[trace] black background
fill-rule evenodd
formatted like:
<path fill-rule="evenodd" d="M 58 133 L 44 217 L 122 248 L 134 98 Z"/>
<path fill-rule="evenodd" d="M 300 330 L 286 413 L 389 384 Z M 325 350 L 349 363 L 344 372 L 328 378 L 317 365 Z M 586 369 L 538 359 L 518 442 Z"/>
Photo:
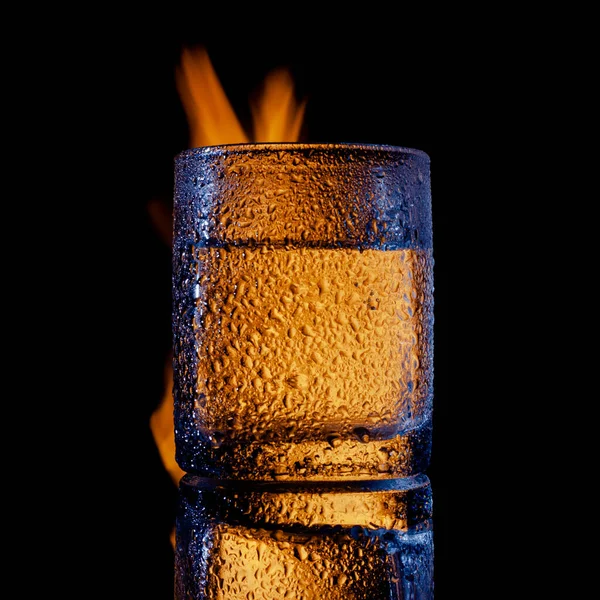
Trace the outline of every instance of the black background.
<path fill-rule="evenodd" d="M 506 92 L 494 56 L 474 52 L 479 39 L 463 29 L 427 29 L 425 15 L 390 15 L 384 9 L 349 28 L 317 18 L 245 21 L 235 9 L 218 16 L 175 4 L 154 14 L 100 20 L 93 32 L 81 25 L 62 48 L 57 71 L 50 69 L 44 92 L 53 98 L 57 116 L 52 122 L 52 135 L 61 140 L 65 118 L 69 124 L 69 138 L 61 148 L 43 150 L 54 165 L 46 186 L 61 198 L 61 228 L 55 244 L 60 259 L 70 268 L 51 274 L 56 299 L 55 337 L 67 346 L 58 359 L 61 369 L 57 383 L 69 406 L 65 434 L 52 441 L 64 466 L 50 477 L 50 487 L 67 489 L 56 525 L 64 540 L 63 567 L 55 575 L 114 597 L 168 600 L 173 594 L 173 556 L 169 536 L 174 522 L 176 490 L 161 462 L 148 423 L 163 394 L 163 371 L 171 346 L 171 309 L 170 250 L 149 216 L 150 203 L 169 209 L 173 188 L 173 156 L 188 147 L 187 121 L 175 87 L 174 72 L 183 46 L 205 45 L 228 98 L 244 125 L 249 126 L 249 97 L 274 67 L 286 67 L 292 72 L 298 97 L 308 100 L 300 142 L 356 142 L 397 145 L 420 149 L 430 155 L 434 234 L 435 284 L 435 380 L 433 457 L 429 472 L 434 494 L 435 580 L 437 599 L 482 597 L 500 564 L 491 560 L 498 521 L 487 500 L 494 495 L 485 481 L 497 477 L 491 460 L 501 429 L 489 414 L 488 396 L 501 397 L 503 381 L 489 379 L 488 340 L 494 331 L 486 306 L 489 289 L 491 232 L 497 191 L 487 182 L 489 138 L 499 134 L 498 101 Z M 233 14 L 239 26 L 230 28 Z"/>

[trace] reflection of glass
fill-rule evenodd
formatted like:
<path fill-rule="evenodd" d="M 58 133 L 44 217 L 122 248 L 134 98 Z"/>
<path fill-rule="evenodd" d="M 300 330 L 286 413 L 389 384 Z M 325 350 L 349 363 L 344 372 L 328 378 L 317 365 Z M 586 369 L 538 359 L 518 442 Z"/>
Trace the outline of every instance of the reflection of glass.
<path fill-rule="evenodd" d="M 317 530 L 321 554 L 333 541 L 326 528 L 342 528 L 358 548 L 364 541 L 388 567 L 413 543 L 431 556 L 431 530 L 428 515 L 415 528 L 387 515 L 390 506 L 373 515 L 386 524 L 376 526 L 360 521 L 363 509 L 385 497 L 397 508 L 413 485 L 429 487 L 426 472 L 431 452 L 433 316 L 433 268 L 429 158 L 420 151 L 396 147 L 352 144 L 288 144 L 245 144 L 197 148 L 179 154 L 175 162 L 173 269 L 174 396 L 176 457 L 181 468 L 192 476 L 247 482 L 243 494 L 252 494 L 251 509 L 301 502 L 306 490 L 264 488 L 266 484 L 313 485 L 317 482 L 345 482 L 352 490 L 324 486 L 305 507 L 305 522 L 316 524 L 314 511 L 324 510 L 332 520 Z M 225 507 L 214 523 L 200 526 L 209 548 L 239 536 L 266 544 L 285 565 L 288 558 L 282 547 L 262 537 L 252 519 L 235 523 Z M 216 555 L 188 556 L 195 544 L 183 541 L 191 523 L 182 516 L 177 572 L 180 586 L 189 587 L 189 572 L 196 576 L 226 550 L 224 544 Z M 283 511 L 279 528 L 290 545 L 296 528 Z M 197 500 L 212 502 L 205 480 L 197 479 Z M 375 482 L 387 479 L 385 495 Z M 410 507 L 417 515 L 429 514 L 421 507 Z M 323 508 L 334 497 L 335 511 Z M 429 507 L 430 497 L 416 496 Z M 251 482 L 262 482 L 252 493 Z"/>
<path fill-rule="evenodd" d="M 285 484 L 242 485 L 238 482 L 223 483 L 186 475 L 180 487 L 180 504 L 177 522 L 176 571 L 176 598 L 271 599 L 297 598 L 339 600 L 362 598 L 371 600 L 408 599 L 433 599 L 433 550 L 431 520 L 431 491 L 428 479 L 424 475 L 398 480 L 347 484 L 320 484 L 316 486 Z"/>

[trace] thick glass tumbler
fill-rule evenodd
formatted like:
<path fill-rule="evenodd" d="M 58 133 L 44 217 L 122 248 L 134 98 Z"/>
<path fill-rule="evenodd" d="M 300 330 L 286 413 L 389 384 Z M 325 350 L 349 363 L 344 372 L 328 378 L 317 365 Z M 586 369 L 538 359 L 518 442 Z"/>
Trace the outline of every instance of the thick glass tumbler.
<path fill-rule="evenodd" d="M 273 143 L 201 147 L 182 152 L 175 160 L 173 267 L 174 401 L 176 460 L 187 474 L 223 479 L 273 481 L 371 480 L 414 476 L 426 472 L 431 452 L 433 380 L 433 260 L 429 156 L 418 150 L 384 145 Z"/>

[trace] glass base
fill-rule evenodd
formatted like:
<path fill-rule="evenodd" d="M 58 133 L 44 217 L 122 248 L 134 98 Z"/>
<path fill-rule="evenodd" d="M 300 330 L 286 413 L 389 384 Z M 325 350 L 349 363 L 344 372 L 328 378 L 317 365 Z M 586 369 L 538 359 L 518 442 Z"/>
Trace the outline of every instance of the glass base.
<path fill-rule="evenodd" d="M 265 441 L 234 444 L 225 442 L 213 443 L 200 439 L 180 440 L 177 450 L 177 462 L 185 472 L 215 478 L 262 481 L 334 480 L 357 479 L 389 479 L 413 476 L 427 471 L 431 453 L 431 418 L 420 427 L 386 439 L 372 439 L 367 428 L 356 429 L 351 437 L 344 437 L 333 434 L 322 440 L 291 442 L 271 442 Z"/>

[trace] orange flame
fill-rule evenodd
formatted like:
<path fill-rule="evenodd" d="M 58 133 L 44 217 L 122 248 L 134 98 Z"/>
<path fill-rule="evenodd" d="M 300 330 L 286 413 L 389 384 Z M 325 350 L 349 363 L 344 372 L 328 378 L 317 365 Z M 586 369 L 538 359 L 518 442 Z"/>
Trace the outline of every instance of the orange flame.
<path fill-rule="evenodd" d="M 257 100 L 251 103 L 251 110 L 254 124 L 255 142 L 269 142 L 298 141 L 304 116 L 306 101 L 296 102 L 292 77 L 287 69 L 277 69 L 268 74 L 264 82 L 262 91 Z"/>
<path fill-rule="evenodd" d="M 199 48 L 194 51 L 187 49 L 183 50 L 180 64 L 176 71 L 176 84 L 187 118 L 190 131 L 190 147 L 249 142 L 248 138 L 224 92 L 206 50 Z M 287 69 L 277 69 L 268 74 L 259 93 L 250 104 L 253 123 L 254 142 L 295 142 L 299 139 L 306 103 L 296 101 L 292 76 Z M 174 382 L 170 359 L 165 368 L 165 386 L 162 401 L 150 417 L 150 428 L 164 466 L 176 485 L 184 473 L 175 461 L 175 452 L 172 387 Z M 151 216 L 162 223 L 155 223 L 159 231 L 170 230 L 170 223 L 165 222 L 165 214 L 155 210 L 151 204 Z M 173 533 L 170 541 L 174 543 Z"/>
<path fill-rule="evenodd" d="M 182 53 L 180 66 L 176 71 L 176 84 L 187 118 L 190 131 L 190 141 L 191 147 L 235 143 L 243 143 L 249 141 L 235 114 L 219 81 L 207 52 L 203 47 L 193 51 L 185 48 Z"/>
<path fill-rule="evenodd" d="M 239 121 L 220 83 L 206 49 L 201 47 L 195 50 L 184 49 L 181 56 L 181 62 L 176 71 L 176 84 L 187 118 L 190 131 L 190 147 L 236 143 L 246 143 L 250 141 Z M 253 141 L 258 142 L 298 141 L 304 116 L 306 101 L 296 101 L 292 77 L 288 69 L 280 68 L 271 72 L 266 76 L 259 94 L 250 104 L 253 121 L 254 134 Z"/>
<path fill-rule="evenodd" d="M 170 358 L 165 367 L 165 384 L 162 398 L 159 405 L 152 414 L 150 418 L 150 425 L 151 431 L 164 467 L 174 483 L 178 483 L 180 478 L 184 475 L 183 471 L 178 465 L 175 459 L 174 425 L 173 412 L 174 407 L 172 394 L 173 380 L 173 372 Z"/>

